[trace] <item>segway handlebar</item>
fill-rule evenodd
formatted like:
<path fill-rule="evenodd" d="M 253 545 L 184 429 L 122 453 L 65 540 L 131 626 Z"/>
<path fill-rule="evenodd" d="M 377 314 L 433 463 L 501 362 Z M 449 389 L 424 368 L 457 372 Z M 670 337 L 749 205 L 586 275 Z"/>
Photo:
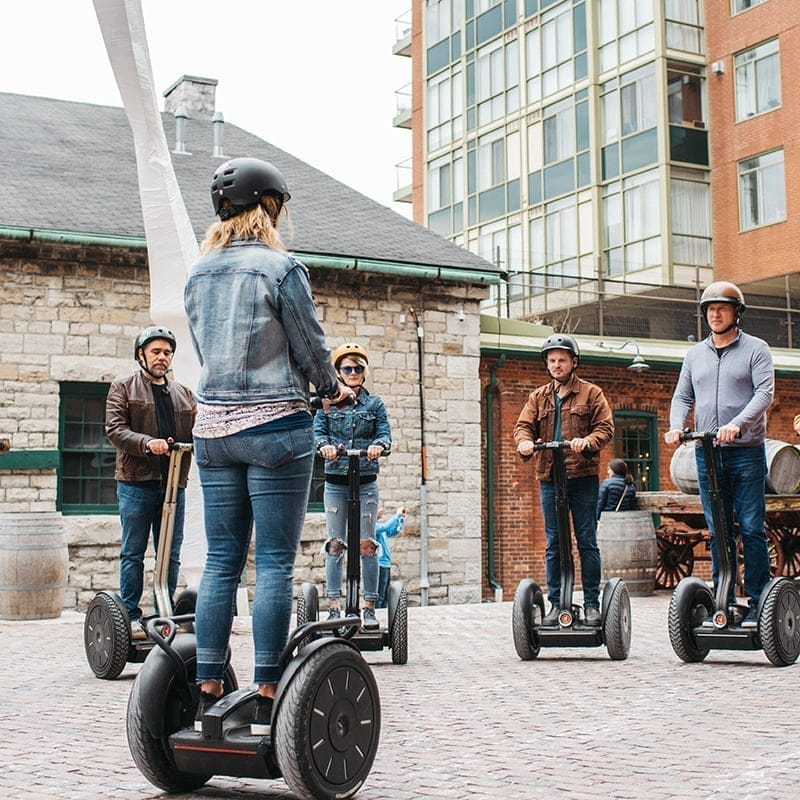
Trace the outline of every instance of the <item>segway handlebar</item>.
<path fill-rule="evenodd" d="M 547 442 L 538 442 L 534 443 L 534 451 L 553 450 L 571 450 L 571 443 L 568 441 L 549 441 Z M 584 455 L 588 456 L 593 452 L 593 448 L 591 446 L 587 446 L 580 452 Z"/>
<path fill-rule="evenodd" d="M 689 429 L 685 429 L 679 436 L 679 440 L 683 442 L 701 440 L 716 440 L 718 432 L 718 429 L 714 429 L 707 431 L 693 431 Z M 737 438 L 741 438 L 741 432 L 735 437 Z"/>
<path fill-rule="evenodd" d="M 169 442 L 169 448 L 170 452 L 177 451 L 191 452 L 193 449 L 193 443 L 173 442 Z"/>

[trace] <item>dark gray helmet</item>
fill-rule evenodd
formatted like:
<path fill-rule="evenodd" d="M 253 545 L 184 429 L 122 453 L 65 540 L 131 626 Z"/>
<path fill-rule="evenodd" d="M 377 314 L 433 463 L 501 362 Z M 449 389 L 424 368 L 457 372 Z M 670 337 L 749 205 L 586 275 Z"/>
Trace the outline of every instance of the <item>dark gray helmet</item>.
<path fill-rule="evenodd" d="M 134 346 L 134 360 L 138 362 L 138 352 L 140 348 L 144 348 L 148 343 L 156 339 L 163 339 L 169 342 L 174 353 L 176 349 L 176 338 L 172 331 L 164 327 L 158 326 L 150 326 L 140 331 L 136 338 Z"/>
<path fill-rule="evenodd" d="M 211 196 L 215 213 L 222 219 L 227 219 L 257 205 L 265 193 L 272 193 L 284 204 L 291 198 L 285 180 L 280 172 L 270 163 L 254 158 L 235 158 L 220 165 L 215 172 L 211 184 Z M 231 206 L 223 207 L 223 200 L 228 200 Z"/>
<path fill-rule="evenodd" d="M 549 336 L 543 343 L 541 349 L 541 355 L 543 362 L 548 351 L 556 349 L 562 349 L 571 352 L 573 356 L 580 361 L 580 353 L 578 345 L 575 339 L 571 335 L 560 333 Z"/>

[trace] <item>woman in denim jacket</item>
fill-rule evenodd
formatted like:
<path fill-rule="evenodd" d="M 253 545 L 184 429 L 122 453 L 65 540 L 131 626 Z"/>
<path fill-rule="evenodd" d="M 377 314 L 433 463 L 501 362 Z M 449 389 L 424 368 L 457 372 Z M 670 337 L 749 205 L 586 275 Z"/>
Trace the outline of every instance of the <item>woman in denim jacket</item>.
<path fill-rule="evenodd" d="M 252 622 L 255 656 L 254 678 L 259 695 L 251 725 L 252 735 L 265 735 L 269 729 L 272 702 L 281 673 L 277 662 L 288 637 L 291 613 L 293 569 L 309 493 L 314 453 L 308 386 L 313 383 L 319 395 L 337 403 L 355 394 L 338 382 L 313 303 L 306 268 L 286 252 L 276 229 L 289 196 L 283 176 L 271 163 L 239 157 L 219 166 L 211 183 L 213 206 L 219 218 L 209 229 L 202 244 L 200 260 L 191 268 L 184 293 L 192 341 L 202 366 L 197 393 L 198 413 L 193 432 L 197 467 L 203 491 L 207 556 L 196 607 L 197 664 L 196 676 L 201 692 L 194 728 L 202 733 L 204 713 L 221 695 L 237 586 L 246 562 L 253 524 L 255 528 L 255 585 Z"/>
<path fill-rule="evenodd" d="M 379 569 L 375 529 L 379 499 L 377 480 L 380 456 L 391 448 L 391 431 L 385 407 L 380 397 L 370 394 L 364 386 L 368 368 L 368 354 L 356 343 L 346 343 L 334 350 L 333 363 L 341 381 L 356 393 L 355 405 L 339 408 L 332 408 L 326 413 L 317 413 L 314 419 L 314 433 L 317 452 L 325 459 L 325 477 L 324 494 L 328 539 L 325 544 L 327 596 L 329 600 L 329 618 L 339 618 L 347 519 L 348 459 L 340 456 L 339 447 L 367 450 L 367 456 L 360 459 L 361 541 L 360 552 L 364 599 L 363 624 L 367 631 L 380 627 L 374 611 L 378 592 Z"/>

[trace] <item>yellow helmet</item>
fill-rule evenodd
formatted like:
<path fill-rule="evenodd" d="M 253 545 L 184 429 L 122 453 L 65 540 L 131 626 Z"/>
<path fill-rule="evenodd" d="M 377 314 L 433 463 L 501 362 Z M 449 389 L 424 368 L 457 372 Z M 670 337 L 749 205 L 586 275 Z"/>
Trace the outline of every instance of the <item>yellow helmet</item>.
<path fill-rule="evenodd" d="M 332 355 L 332 362 L 337 371 L 340 363 L 345 357 L 354 356 L 364 360 L 367 365 L 369 361 L 367 353 L 358 343 L 348 342 L 341 345 L 335 349 Z"/>

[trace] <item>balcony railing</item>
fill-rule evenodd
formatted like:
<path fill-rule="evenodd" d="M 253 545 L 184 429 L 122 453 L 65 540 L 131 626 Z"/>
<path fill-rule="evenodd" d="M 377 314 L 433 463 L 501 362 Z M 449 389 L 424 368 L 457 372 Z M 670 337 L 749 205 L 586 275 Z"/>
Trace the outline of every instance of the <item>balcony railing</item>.
<path fill-rule="evenodd" d="M 392 51 L 395 55 L 411 57 L 411 45 L 412 13 L 410 9 L 395 20 L 395 43 Z"/>
<path fill-rule="evenodd" d="M 409 83 L 399 89 L 395 92 L 396 112 L 393 121 L 393 127 L 411 129 L 412 105 L 412 101 L 411 84 Z"/>

